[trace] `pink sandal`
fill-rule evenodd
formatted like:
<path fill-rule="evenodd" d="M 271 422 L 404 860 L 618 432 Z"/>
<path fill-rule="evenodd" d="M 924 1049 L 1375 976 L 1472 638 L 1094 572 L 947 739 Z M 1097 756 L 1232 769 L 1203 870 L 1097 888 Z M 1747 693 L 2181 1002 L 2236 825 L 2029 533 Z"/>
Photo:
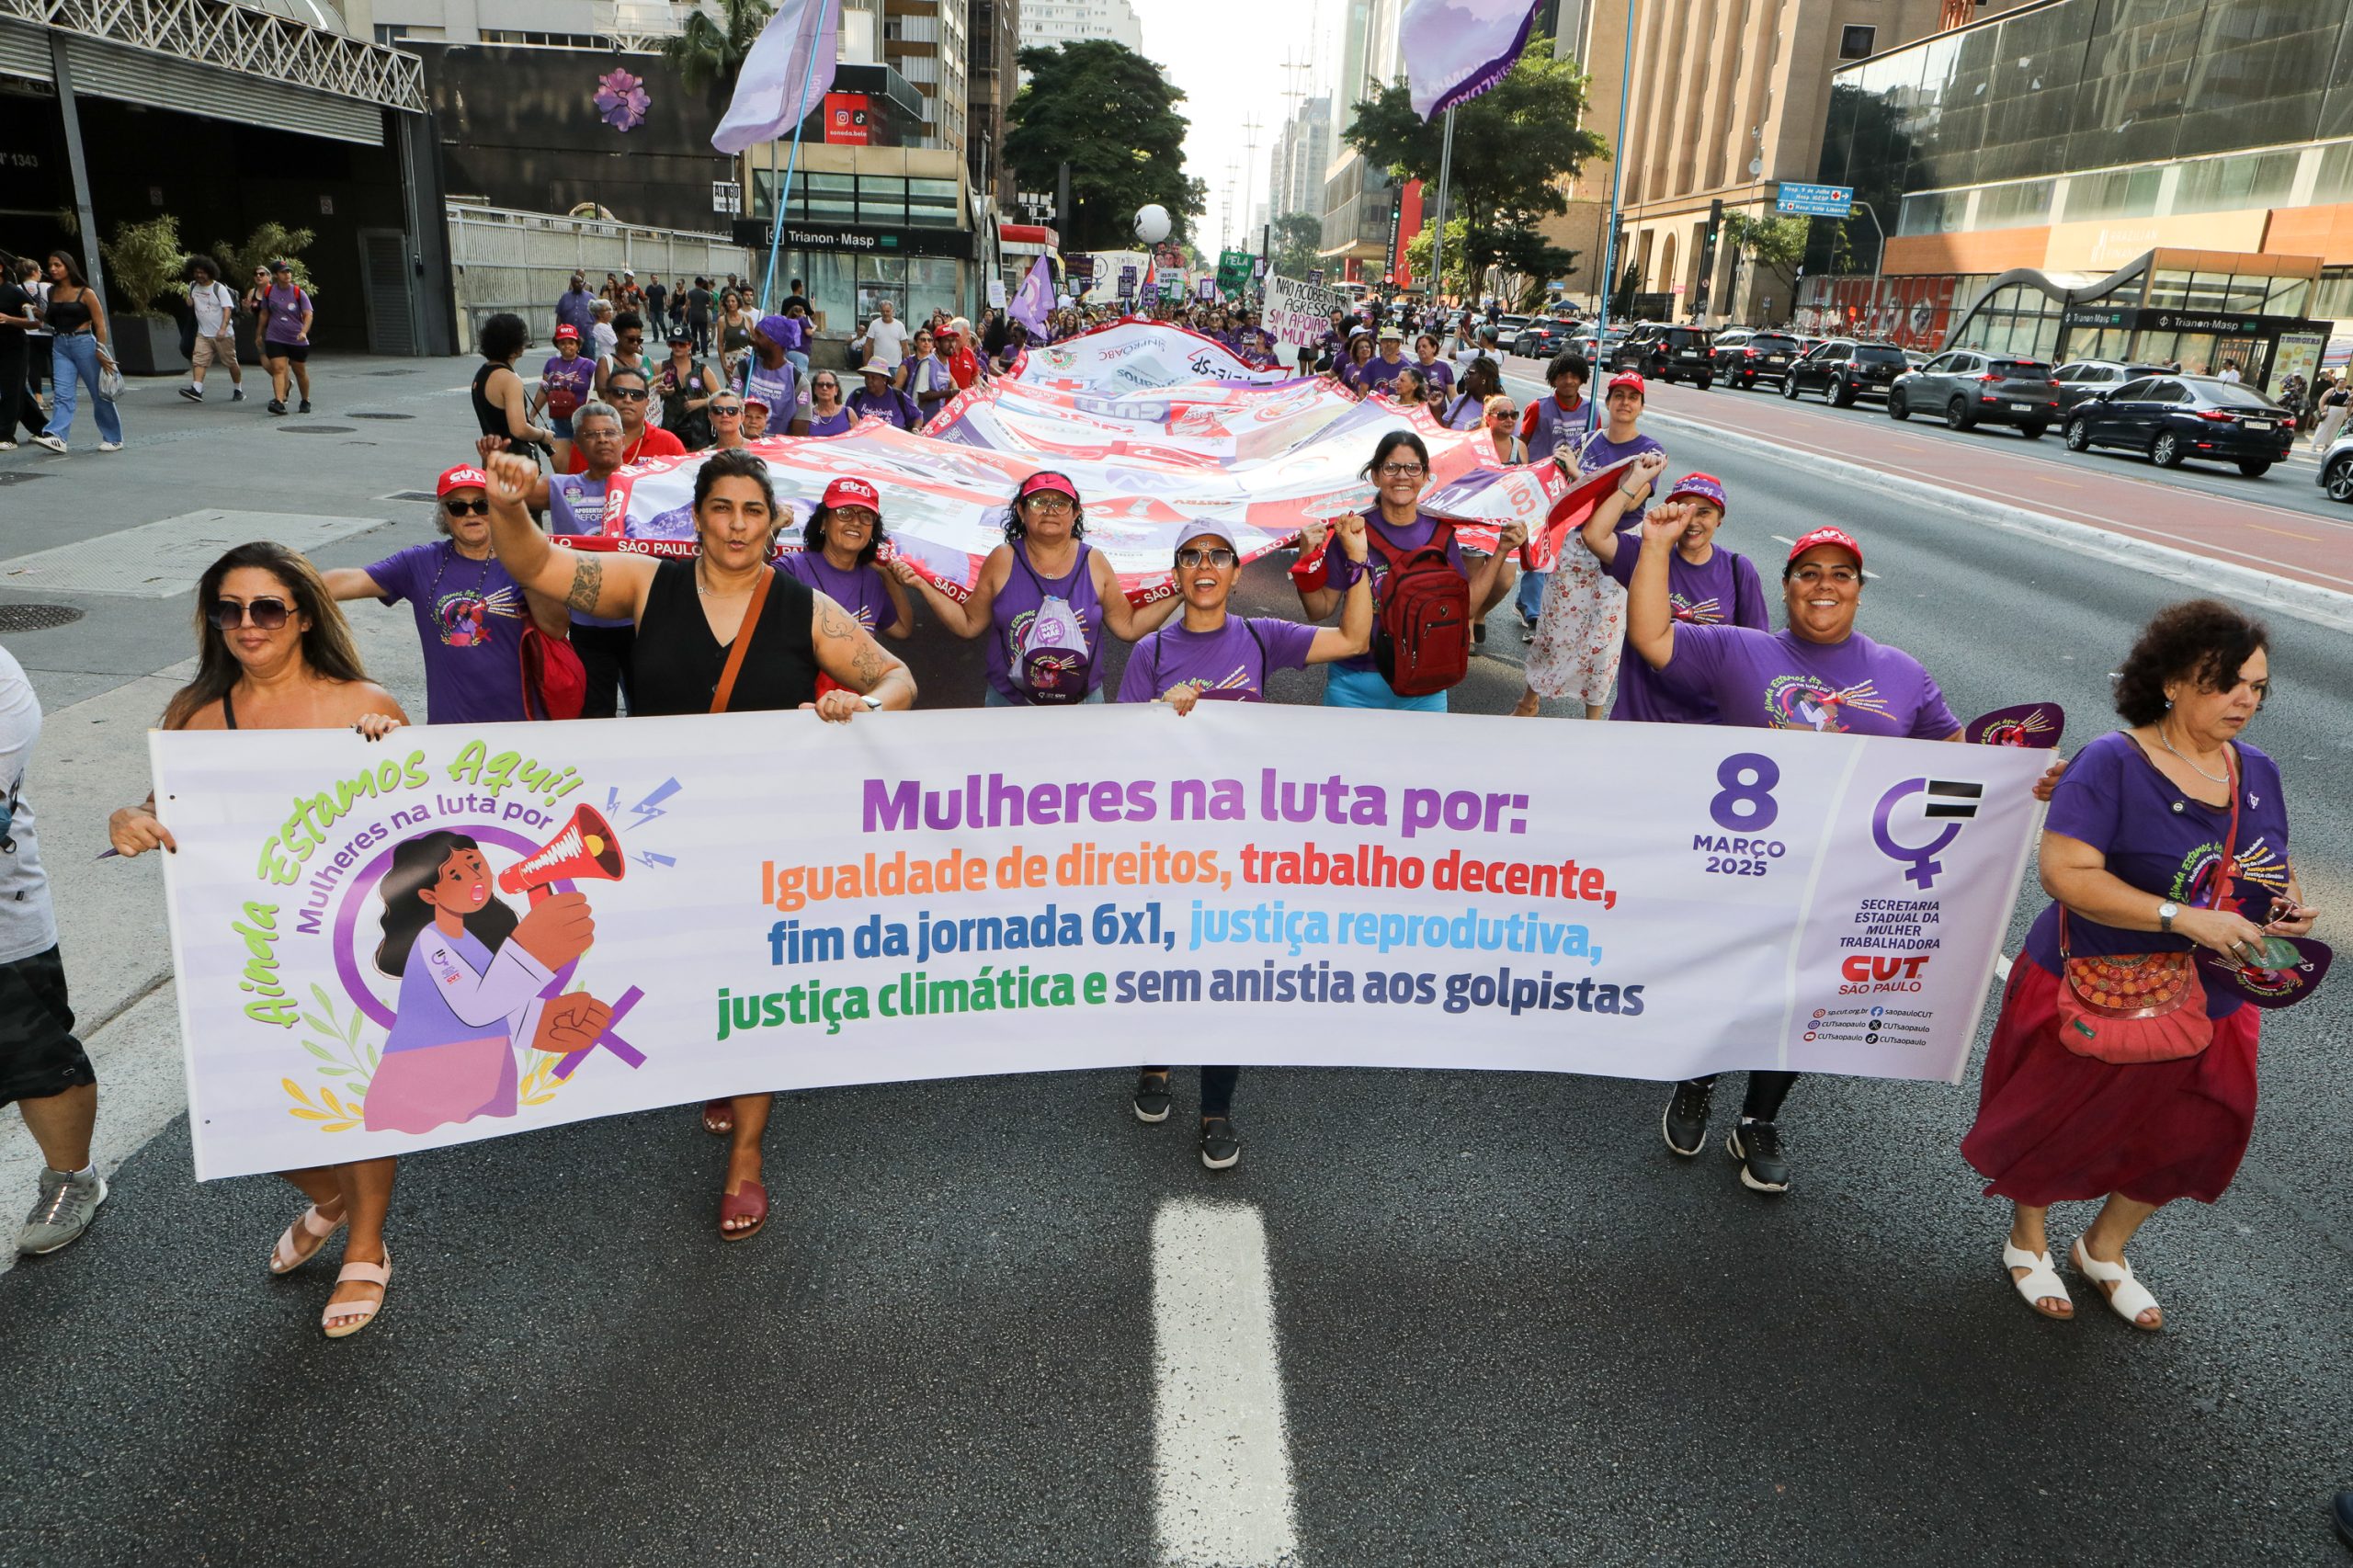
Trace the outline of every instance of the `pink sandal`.
<path fill-rule="evenodd" d="M 327 1338 L 337 1339 L 356 1334 L 371 1323 L 382 1307 L 385 1297 L 381 1294 L 372 1302 L 329 1303 L 322 1314 L 322 1328 Z M 357 1261 L 346 1262 L 338 1273 L 336 1284 L 354 1281 L 374 1284 L 383 1290 L 388 1288 L 391 1267 L 388 1248 L 382 1264 Z"/>
<path fill-rule="evenodd" d="M 346 1216 L 328 1220 L 313 1203 L 286 1228 L 274 1247 L 268 1266 L 272 1275 L 284 1275 L 308 1262 L 346 1222 Z"/>
<path fill-rule="evenodd" d="M 736 1193 L 722 1192 L 720 1214 L 722 1241 L 737 1242 L 750 1239 L 764 1227 L 768 1212 L 768 1199 L 763 1184 L 757 1180 L 745 1180 Z M 749 1226 L 732 1230 L 728 1228 L 728 1221 L 746 1218 L 753 1221 Z"/>

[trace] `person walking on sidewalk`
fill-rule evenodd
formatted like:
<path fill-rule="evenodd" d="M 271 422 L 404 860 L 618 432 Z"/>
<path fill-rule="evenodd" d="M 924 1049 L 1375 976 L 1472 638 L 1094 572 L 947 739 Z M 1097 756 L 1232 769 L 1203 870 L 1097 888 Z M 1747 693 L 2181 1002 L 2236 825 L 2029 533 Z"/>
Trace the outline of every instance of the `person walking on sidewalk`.
<path fill-rule="evenodd" d="M 199 670 L 168 702 L 161 722 L 165 730 L 350 729 L 374 743 L 407 720 L 392 695 L 368 678 L 345 619 L 311 562 L 284 546 L 261 540 L 233 548 L 206 570 L 198 586 Z M 395 1158 L 385 1156 L 280 1173 L 312 1201 L 280 1234 L 267 1264 L 271 1274 L 284 1275 L 302 1267 L 347 1224 L 343 1265 L 322 1314 L 322 1330 L 330 1338 L 345 1337 L 366 1327 L 382 1307 L 391 1271 L 382 1231 L 394 1183 Z M 116 811 L 108 823 L 111 846 L 124 857 L 177 848 L 150 794 L 142 803 Z"/>
<path fill-rule="evenodd" d="M 33 346 L 32 333 L 40 326 L 40 312 L 32 294 L 18 281 L 18 259 L 0 252 L 0 452 L 15 449 L 18 427 L 37 438 L 43 427 L 38 402 L 27 373 Z M 39 347 L 46 353 L 50 344 L 44 338 Z"/>
<path fill-rule="evenodd" d="M 203 388 L 207 369 L 216 363 L 225 367 L 233 384 L 231 401 L 243 401 L 242 372 L 237 358 L 234 323 L 237 301 L 234 292 L 218 279 L 218 266 L 209 256 L 191 256 L 188 267 L 188 295 L 195 317 L 195 339 L 191 355 L 191 383 L 180 391 L 181 397 L 199 403 L 204 400 Z"/>
<path fill-rule="evenodd" d="M 286 415 L 289 391 L 300 388 L 300 414 L 312 413 L 312 390 L 307 362 L 314 308 L 312 297 L 294 281 L 291 263 L 282 257 L 272 264 L 270 287 L 260 296 L 266 321 L 262 335 L 262 352 L 272 379 L 273 397 L 267 411 L 276 415 Z"/>
<path fill-rule="evenodd" d="M 0 1104 L 15 1101 L 44 1159 L 35 1199 L 16 1242 L 19 1251 L 38 1255 L 57 1251 L 84 1234 L 107 1195 L 107 1185 L 91 1160 L 91 1142 L 97 1101 L 94 1069 L 75 1036 L 49 887 L 38 851 L 31 804 L 21 792 L 42 723 L 40 703 L 17 659 L 0 648 Z"/>
<path fill-rule="evenodd" d="M 73 259 L 63 251 L 51 251 L 46 261 L 51 286 L 45 320 L 53 335 L 52 358 L 53 402 L 48 425 L 37 443 L 61 454 L 66 452 L 77 408 L 79 386 L 86 385 L 95 401 L 102 453 L 121 450 L 122 434 L 119 410 L 111 397 L 101 394 L 101 368 L 114 368 L 103 301 L 86 284 Z"/>

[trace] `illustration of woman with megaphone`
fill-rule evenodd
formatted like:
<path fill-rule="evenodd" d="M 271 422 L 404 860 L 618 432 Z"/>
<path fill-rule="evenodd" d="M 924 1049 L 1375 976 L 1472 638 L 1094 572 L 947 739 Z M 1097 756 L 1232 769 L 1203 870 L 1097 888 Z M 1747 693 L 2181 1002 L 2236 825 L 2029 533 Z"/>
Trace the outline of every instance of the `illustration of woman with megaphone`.
<path fill-rule="evenodd" d="M 602 1035 L 612 1015 L 609 1005 L 582 992 L 542 998 L 557 971 L 585 953 L 594 938 L 594 922 L 586 896 L 574 892 L 538 897 L 520 918 L 493 891 L 493 876 L 474 838 L 447 830 L 426 833 L 398 845 L 379 890 L 384 904 L 376 967 L 401 981 L 395 1018 L 363 1104 L 366 1129 L 419 1133 L 481 1116 L 512 1117 L 517 1109 L 518 1074 L 514 1044 L 555 1054 L 585 1051 Z"/>

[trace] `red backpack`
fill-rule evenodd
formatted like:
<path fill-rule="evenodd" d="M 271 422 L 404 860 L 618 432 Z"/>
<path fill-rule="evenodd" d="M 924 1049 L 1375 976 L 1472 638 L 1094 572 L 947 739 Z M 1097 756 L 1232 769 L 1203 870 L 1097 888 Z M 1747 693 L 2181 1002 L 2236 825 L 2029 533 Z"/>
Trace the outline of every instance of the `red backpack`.
<path fill-rule="evenodd" d="M 1379 528 L 1368 526 L 1367 540 L 1388 565 L 1385 592 L 1378 610 L 1372 644 L 1376 666 L 1393 692 L 1407 698 L 1446 691 L 1467 676 L 1472 635 L 1469 584 L 1449 557 L 1453 536 L 1451 523 L 1438 522 L 1427 544 L 1402 551 L 1389 542 Z"/>

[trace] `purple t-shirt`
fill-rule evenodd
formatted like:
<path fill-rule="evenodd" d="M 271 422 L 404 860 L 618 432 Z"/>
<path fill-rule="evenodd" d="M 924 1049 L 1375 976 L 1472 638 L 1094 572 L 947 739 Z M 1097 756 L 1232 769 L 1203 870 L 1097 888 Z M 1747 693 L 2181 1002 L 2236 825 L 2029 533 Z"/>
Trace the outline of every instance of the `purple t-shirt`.
<path fill-rule="evenodd" d="M 870 633 L 882 631 L 894 624 L 898 615 L 879 566 L 871 562 L 860 564 L 845 573 L 833 566 L 820 551 L 804 549 L 786 552 L 777 562 L 781 569 L 812 589 L 824 594 L 854 617 Z"/>
<path fill-rule="evenodd" d="M 1577 467 L 1581 473 L 1590 474 L 1628 458 L 1645 452 L 1665 450 L 1657 442 L 1648 436 L 1639 434 L 1625 443 L 1617 442 L 1608 436 L 1606 426 L 1573 441 L 1563 441 L 1563 446 L 1577 453 Z M 1643 503 L 1630 507 L 1624 515 L 1624 526 L 1631 528 L 1639 523 L 1652 501 L 1647 497 Z M 1530 459 L 1535 461 L 1535 454 L 1531 449 Z"/>
<path fill-rule="evenodd" d="M 1479 428 L 1484 417 L 1484 399 L 1464 393 L 1456 395 L 1446 405 L 1442 420 L 1449 428 L 1465 431 Z"/>
<path fill-rule="evenodd" d="M 1756 569 L 1747 558 L 1717 545 L 1705 563 L 1694 566 L 1677 550 L 1669 556 L 1669 593 L 1679 642 L 1684 626 L 1733 624 L 1769 632 L 1767 601 Z M 1620 659 L 1617 699 L 1610 717 L 1618 721 L 1710 724 L 1719 722 L 1714 702 L 1704 696 L 1678 689 L 1664 680 L 1636 653 Z M 1637 528 L 1618 534 L 1615 555 L 1607 570 L 1620 585 L 1629 585 L 1645 543 Z"/>
<path fill-rule="evenodd" d="M 1722 725 L 1944 740 L 1961 728 L 1925 668 L 1911 655 L 1857 632 L 1834 646 L 1807 642 L 1792 635 L 1729 625 L 1677 624 L 1671 661 L 1660 674 L 1672 693 L 1712 700 Z"/>
<path fill-rule="evenodd" d="M 585 473 L 551 475 L 549 532 L 555 535 L 594 535 L 603 533 L 608 490 L 606 481 L 591 479 Z M 572 624 L 611 629 L 634 625 L 629 618 L 602 618 L 574 610 L 570 617 Z"/>
<path fill-rule="evenodd" d="M 1274 668 L 1305 668 L 1317 628 L 1280 619 L 1228 617 L 1217 631 L 1198 634 L 1184 628 L 1181 615 L 1138 643 L 1131 654 L 1117 699 L 1122 702 L 1150 702 L 1188 685 L 1197 687 L 1202 699 L 1265 701 L 1265 683 Z"/>
<path fill-rule="evenodd" d="M 1442 358 L 1437 358 L 1426 364 L 1417 359 L 1409 362 L 1426 377 L 1433 402 L 1438 402 L 1451 391 L 1455 380 L 1453 369 Z"/>
<path fill-rule="evenodd" d="M 275 343 L 298 344 L 305 341 L 301 316 L 313 309 L 310 296 L 298 286 L 279 287 L 273 285 L 263 297 L 268 319 L 264 334 L 265 341 Z"/>
<path fill-rule="evenodd" d="M 1374 358 L 1360 369 L 1360 384 L 1368 389 L 1378 387 L 1385 388 L 1393 381 L 1398 372 L 1406 368 L 1408 362 L 1403 358 L 1392 363 L 1377 351 Z"/>
<path fill-rule="evenodd" d="M 1520 430 L 1530 462 L 1550 459 L 1559 446 L 1573 446 L 1584 438 L 1589 414 L 1589 402 L 1581 397 L 1573 406 L 1563 408 L 1556 394 L 1549 393 L 1529 404 L 1523 413 Z"/>
<path fill-rule="evenodd" d="M 2229 828 L 2230 812 L 2192 800 L 2157 770 L 2129 734 L 2114 731 L 2086 744 L 2053 788 L 2045 829 L 2078 840 L 2103 853 L 2106 869 L 2134 888 L 2188 906 L 2211 903 L 2211 884 Z M 2244 741 L 2238 744 L 2241 807 L 2234 854 L 2239 869 L 2223 903 L 2259 924 L 2268 918 L 2271 898 L 2288 894 L 2289 847 L 2283 782 L 2274 761 Z M 2188 937 L 2109 927 L 2070 914 L 2068 949 L 2076 957 L 2188 949 Z M 2059 971 L 2058 905 L 2054 903 L 2041 911 L 2029 935 L 2025 950 L 2034 962 L 2053 974 Z M 2209 1015 L 2220 1018 L 2243 1005 L 2243 999 L 2218 985 L 2207 987 Z"/>
<path fill-rule="evenodd" d="M 1369 526 L 1368 556 L 1363 570 L 1370 572 L 1376 620 L 1379 616 L 1390 568 L 1381 551 L 1372 544 L 1370 534 L 1377 533 L 1403 556 L 1431 542 L 1441 520 L 1418 513 L 1415 523 L 1400 529 L 1384 523 L 1377 507 L 1364 514 Z M 1345 594 L 1356 581 L 1360 569 L 1339 547 L 1336 540 L 1327 539 L 1327 586 Z M 1377 671 L 1378 665 L 1370 652 L 1336 662 L 1337 666 L 1358 671 Z M 1468 579 L 1469 574 L 1458 542 L 1450 538 L 1446 550 L 1449 563 Z"/>
<path fill-rule="evenodd" d="M 812 409 L 807 417 L 807 436 L 813 437 L 834 437 L 846 433 L 855 422 L 854 415 L 846 407 L 837 407 L 833 415 L 820 415 Z"/>
<path fill-rule="evenodd" d="M 1024 543 L 1017 541 L 1010 546 L 1012 558 L 1006 581 L 995 597 L 992 606 L 992 632 L 986 642 L 986 672 L 990 684 L 1003 696 L 1016 704 L 1031 705 L 1031 694 L 1013 678 L 1013 666 L 1026 644 L 1029 624 L 1049 594 L 1065 598 L 1077 619 L 1090 653 L 1086 695 L 1091 695 L 1100 687 L 1104 676 L 1102 608 L 1094 586 L 1089 561 L 1091 547 L 1081 541 L 1072 572 L 1063 577 L 1047 577 L 1029 564 Z"/>
<path fill-rule="evenodd" d="M 528 718 L 520 674 L 522 631 L 530 623 L 523 592 L 494 555 L 478 562 L 459 555 L 452 541 L 446 540 L 408 547 L 366 568 L 369 575 L 384 590 L 383 603 L 409 602 L 422 644 L 426 681 L 426 722 L 433 724 L 523 721 Z"/>
<path fill-rule="evenodd" d="M 568 361 L 559 353 L 550 357 L 543 367 L 542 381 L 551 393 L 561 391 L 570 392 L 574 400 L 570 413 L 554 414 L 554 417 L 568 418 L 592 398 L 595 361 L 585 355 L 575 355 Z M 551 411 L 555 406 L 551 399 Z"/>
<path fill-rule="evenodd" d="M 912 397 L 897 388 L 886 388 L 881 394 L 872 394 L 862 388 L 851 394 L 846 405 L 855 417 L 875 415 L 902 429 L 915 430 L 920 427 L 924 418 Z"/>

